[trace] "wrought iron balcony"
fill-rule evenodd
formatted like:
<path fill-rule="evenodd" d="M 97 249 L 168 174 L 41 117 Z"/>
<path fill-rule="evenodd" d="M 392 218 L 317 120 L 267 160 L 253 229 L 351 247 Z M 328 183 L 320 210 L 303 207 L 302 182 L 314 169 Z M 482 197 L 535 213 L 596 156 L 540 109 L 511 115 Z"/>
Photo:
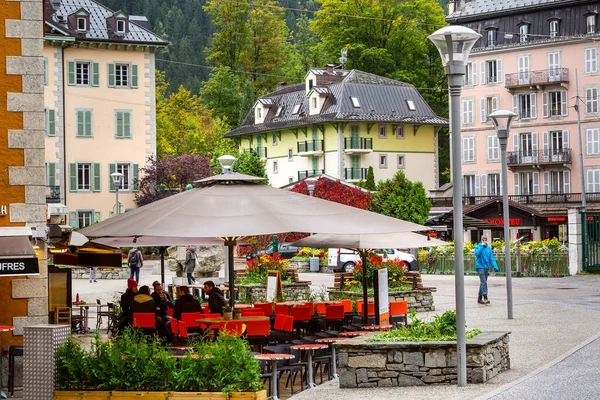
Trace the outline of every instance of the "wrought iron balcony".
<path fill-rule="evenodd" d="M 46 203 L 49 204 L 60 203 L 60 186 L 56 185 L 51 185 L 53 186 L 46 186 Z"/>
<path fill-rule="evenodd" d="M 297 151 L 299 155 L 313 155 L 316 153 L 323 153 L 323 140 L 311 140 L 305 141 L 297 142 Z"/>
<path fill-rule="evenodd" d="M 556 69 L 551 69 L 535 71 L 530 71 L 507 74 L 505 76 L 505 86 L 507 89 L 511 88 L 526 87 L 532 85 L 545 85 L 565 83 L 569 82 L 568 68 L 554 68 Z"/>
<path fill-rule="evenodd" d="M 582 193 L 551 193 L 547 194 L 517 195 L 509 195 L 509 200 L 515 202 L 522 204 L 540 204 L 563 203 L 568 203 L 581 204 L 582 200 Z M 492 199 L 503 200 L 501 195 L 496 196 L 463 196 L 463 205 L 474 205 L 482 203 Z M 431 198 L 429 199 L 433 207 L 453 207 L 453 197 L 441 197 L 439 198 Z M 586 193 L 586 203 L 600 203 L 600 193 Z"/>
<path fill-rule="evenodd" d="M 310 170 L 298 171 L 298 179 L 299 181 L 311 176 L 320 175 L 324 173 L 324 170 L 320 169 L 322 170 Z"/>
<path fill-rule="evenodd" d="M 367 176 L 367 173 L 368 169 L 366 168 L 345 168 L 344 172 L 345 180 L 349 181 L 350 180 L 366 180 Z"/>
<path fill-rule="evenodd" d="M 253 148 L 252 147 L 244 149 L 244 151 L 249 152 L 257 152 L 261 158 L 267 158 L 267 148 L 265 147 L 255 147 Z"/>
<path fill-rule="evenodd" d="M 531 166 L 532 165 L 558 165 L 571 164 L 571 148 L 564 148 L 559 150 L 547 150 L 529 151 L 507 152 L 507 165 L 513 167 L 523 165 Z"/>
<path fill-rule="evenodd" d="M 346 153 L 371 153 L 373 146 L 373 139 L 371 138 L 357 137 L 359 138 L 344 138 L 344 148 Z"/>

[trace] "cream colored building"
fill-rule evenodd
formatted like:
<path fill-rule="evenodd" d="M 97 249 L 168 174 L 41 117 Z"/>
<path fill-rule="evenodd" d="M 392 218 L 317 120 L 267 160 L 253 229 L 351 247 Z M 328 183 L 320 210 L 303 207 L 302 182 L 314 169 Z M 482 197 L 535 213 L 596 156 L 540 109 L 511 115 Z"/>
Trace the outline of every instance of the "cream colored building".
<path fill-rule="evenodd" d="M 156 154 L 155 106 L 155 50 L 169 43 L 147 29 L 144 18 L 130 16 L 120 11 L 114 12 L 92 0 L 53 0 L 46 2 L 46 13 L 44 45 L 44 68 L 45 142 L 47 203 L 63 203 L 69 210 L 67 223 L 77 228 L 111 217 L 116 211 L 115 188 L 109 174 L 116 172 L 123 172 L 124 178 L 119 193 L 120 212 L 135 207 L 134 198 L 139 188 L 140 169 L 146 164 L 148 157 Z"/>
<path fill-rule="evenodd" d="M 447 126 L 447 120 L 436 115 L 412 85 L 356 70 L 339 70 L 330 65 L 325 68 L 312 68 L 307 72 L 304 83 L 290 86 L 280 86 L 276 91 L 260 97 L 248 114 L 241 126 L 225 135 L 238 141 L 241 151 L 257 151 L 266 162 L 267 174 L 272 186 L 281 187 L 309 176 L 325 174 L 351 183 L 366 179 L 368 167 L 373 166 L 375 181 L 392 178 L 398 170 L 403 170 L 409 179 L 422 182 L 426 190 L 436 189 L 438 172 L 437 132 L 440 127 Z"/>

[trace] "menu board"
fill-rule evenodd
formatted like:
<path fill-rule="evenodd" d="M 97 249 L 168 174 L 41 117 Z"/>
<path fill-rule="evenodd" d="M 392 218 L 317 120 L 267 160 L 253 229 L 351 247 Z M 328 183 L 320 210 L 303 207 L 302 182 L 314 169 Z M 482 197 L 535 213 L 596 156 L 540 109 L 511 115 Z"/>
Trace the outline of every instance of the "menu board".
<path fill-rule="evenodd" d="M 278 294 L 282 293 L 281 282 L 280 276 L 278 271 L 272 270 L 267 271 L 266 286 L 266 302 L 274 302 L 277 298 Z"/>

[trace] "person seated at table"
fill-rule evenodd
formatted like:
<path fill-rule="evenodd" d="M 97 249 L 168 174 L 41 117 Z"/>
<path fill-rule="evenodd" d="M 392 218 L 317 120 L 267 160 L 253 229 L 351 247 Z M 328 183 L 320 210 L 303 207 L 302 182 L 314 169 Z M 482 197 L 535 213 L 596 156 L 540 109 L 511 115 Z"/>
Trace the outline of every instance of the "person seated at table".
<path fill-rule="evenodd" d="M 132 303 L 131 308 L 132 313 L 140 312 L 145 313 L 156 313 L 156 304 L 154 300 L 150 294 L 150 290 L 148 286 L 144 285 L 145 286 L 140 287 L 138 293 L 134 298 Z"/>
<path fill-rule="evenodd" d="M 226 304 L 226 301 L 224 297 L 223 293 L 220 288 L 215 287 L 214 282 L 210 281 L 206 281 L 204 284 L 204 292 L 209 295 L 208 304 L 209 309 L 210 313 L 215 313 L 222 314 L 223 308 Z"/>
<path fill-rule="evenodd" d="M 121 319 L 119 323 L 118 330 L 120 332 L 127 326 L 132 324 L 132 313 L 131 308 L 133 300 L 136 295 L 138 291 L 138 285 L 136 279 L 129 278 L 127 282 L 128 289 L 122 294 L 120 301 L 121 311 L 122 309 Z"/>
<path fill-rule="evenodd" d="M 198 312 L 202 313 L 202 309 L 199 302 L 189 293 L 189 288 L 186 286 L 179 286 L 177 291 L 178 297 L 174 304 L 173 318 L 180 320 L 181 318 L 181 314 L 185 312 Z"/>
<path fill-rule="evenodd" d="M 168 315 L 168 307 L 173 308 L 174 305 L 169 294 L 164 291 L 160 282 L 156 281 L 153 284 L 154 291 L 151 296 L 153 298 L 156 305 L 156 323 L 158 332 L 161 337 L 170 337 L 170 331 L 165 327 L 170 318 Z"/>

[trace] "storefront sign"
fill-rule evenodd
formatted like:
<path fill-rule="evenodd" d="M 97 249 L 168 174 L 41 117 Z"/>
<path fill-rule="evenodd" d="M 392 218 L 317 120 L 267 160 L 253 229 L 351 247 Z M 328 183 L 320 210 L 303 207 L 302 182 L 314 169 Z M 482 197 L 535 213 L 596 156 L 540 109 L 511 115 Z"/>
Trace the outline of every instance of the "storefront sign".
<path fill-rule="evenodd" d="M 8 258 L 0 258 L 0 276 L 16 276 L 35 275 L 39 275 L 39 268 L 38 259 L 33 257 L 21 258 L 14 257 Z"/>
<path fill-rule="evenodd" d="M 504 224 L 504 219 L 502 218 L 484 218 L 483 221 L 497 225 L 503 226 Z M 509 221 L 509 225 L 512 226 L 521 226 L 522 222 L 521 218 L 510 218 Z"/>
<path fill-rule="evenodd" d="M 551 217 L 547 217 L 547 222 L 566 222 L 566 217 L 564 216 L 549 216 Z"/>

